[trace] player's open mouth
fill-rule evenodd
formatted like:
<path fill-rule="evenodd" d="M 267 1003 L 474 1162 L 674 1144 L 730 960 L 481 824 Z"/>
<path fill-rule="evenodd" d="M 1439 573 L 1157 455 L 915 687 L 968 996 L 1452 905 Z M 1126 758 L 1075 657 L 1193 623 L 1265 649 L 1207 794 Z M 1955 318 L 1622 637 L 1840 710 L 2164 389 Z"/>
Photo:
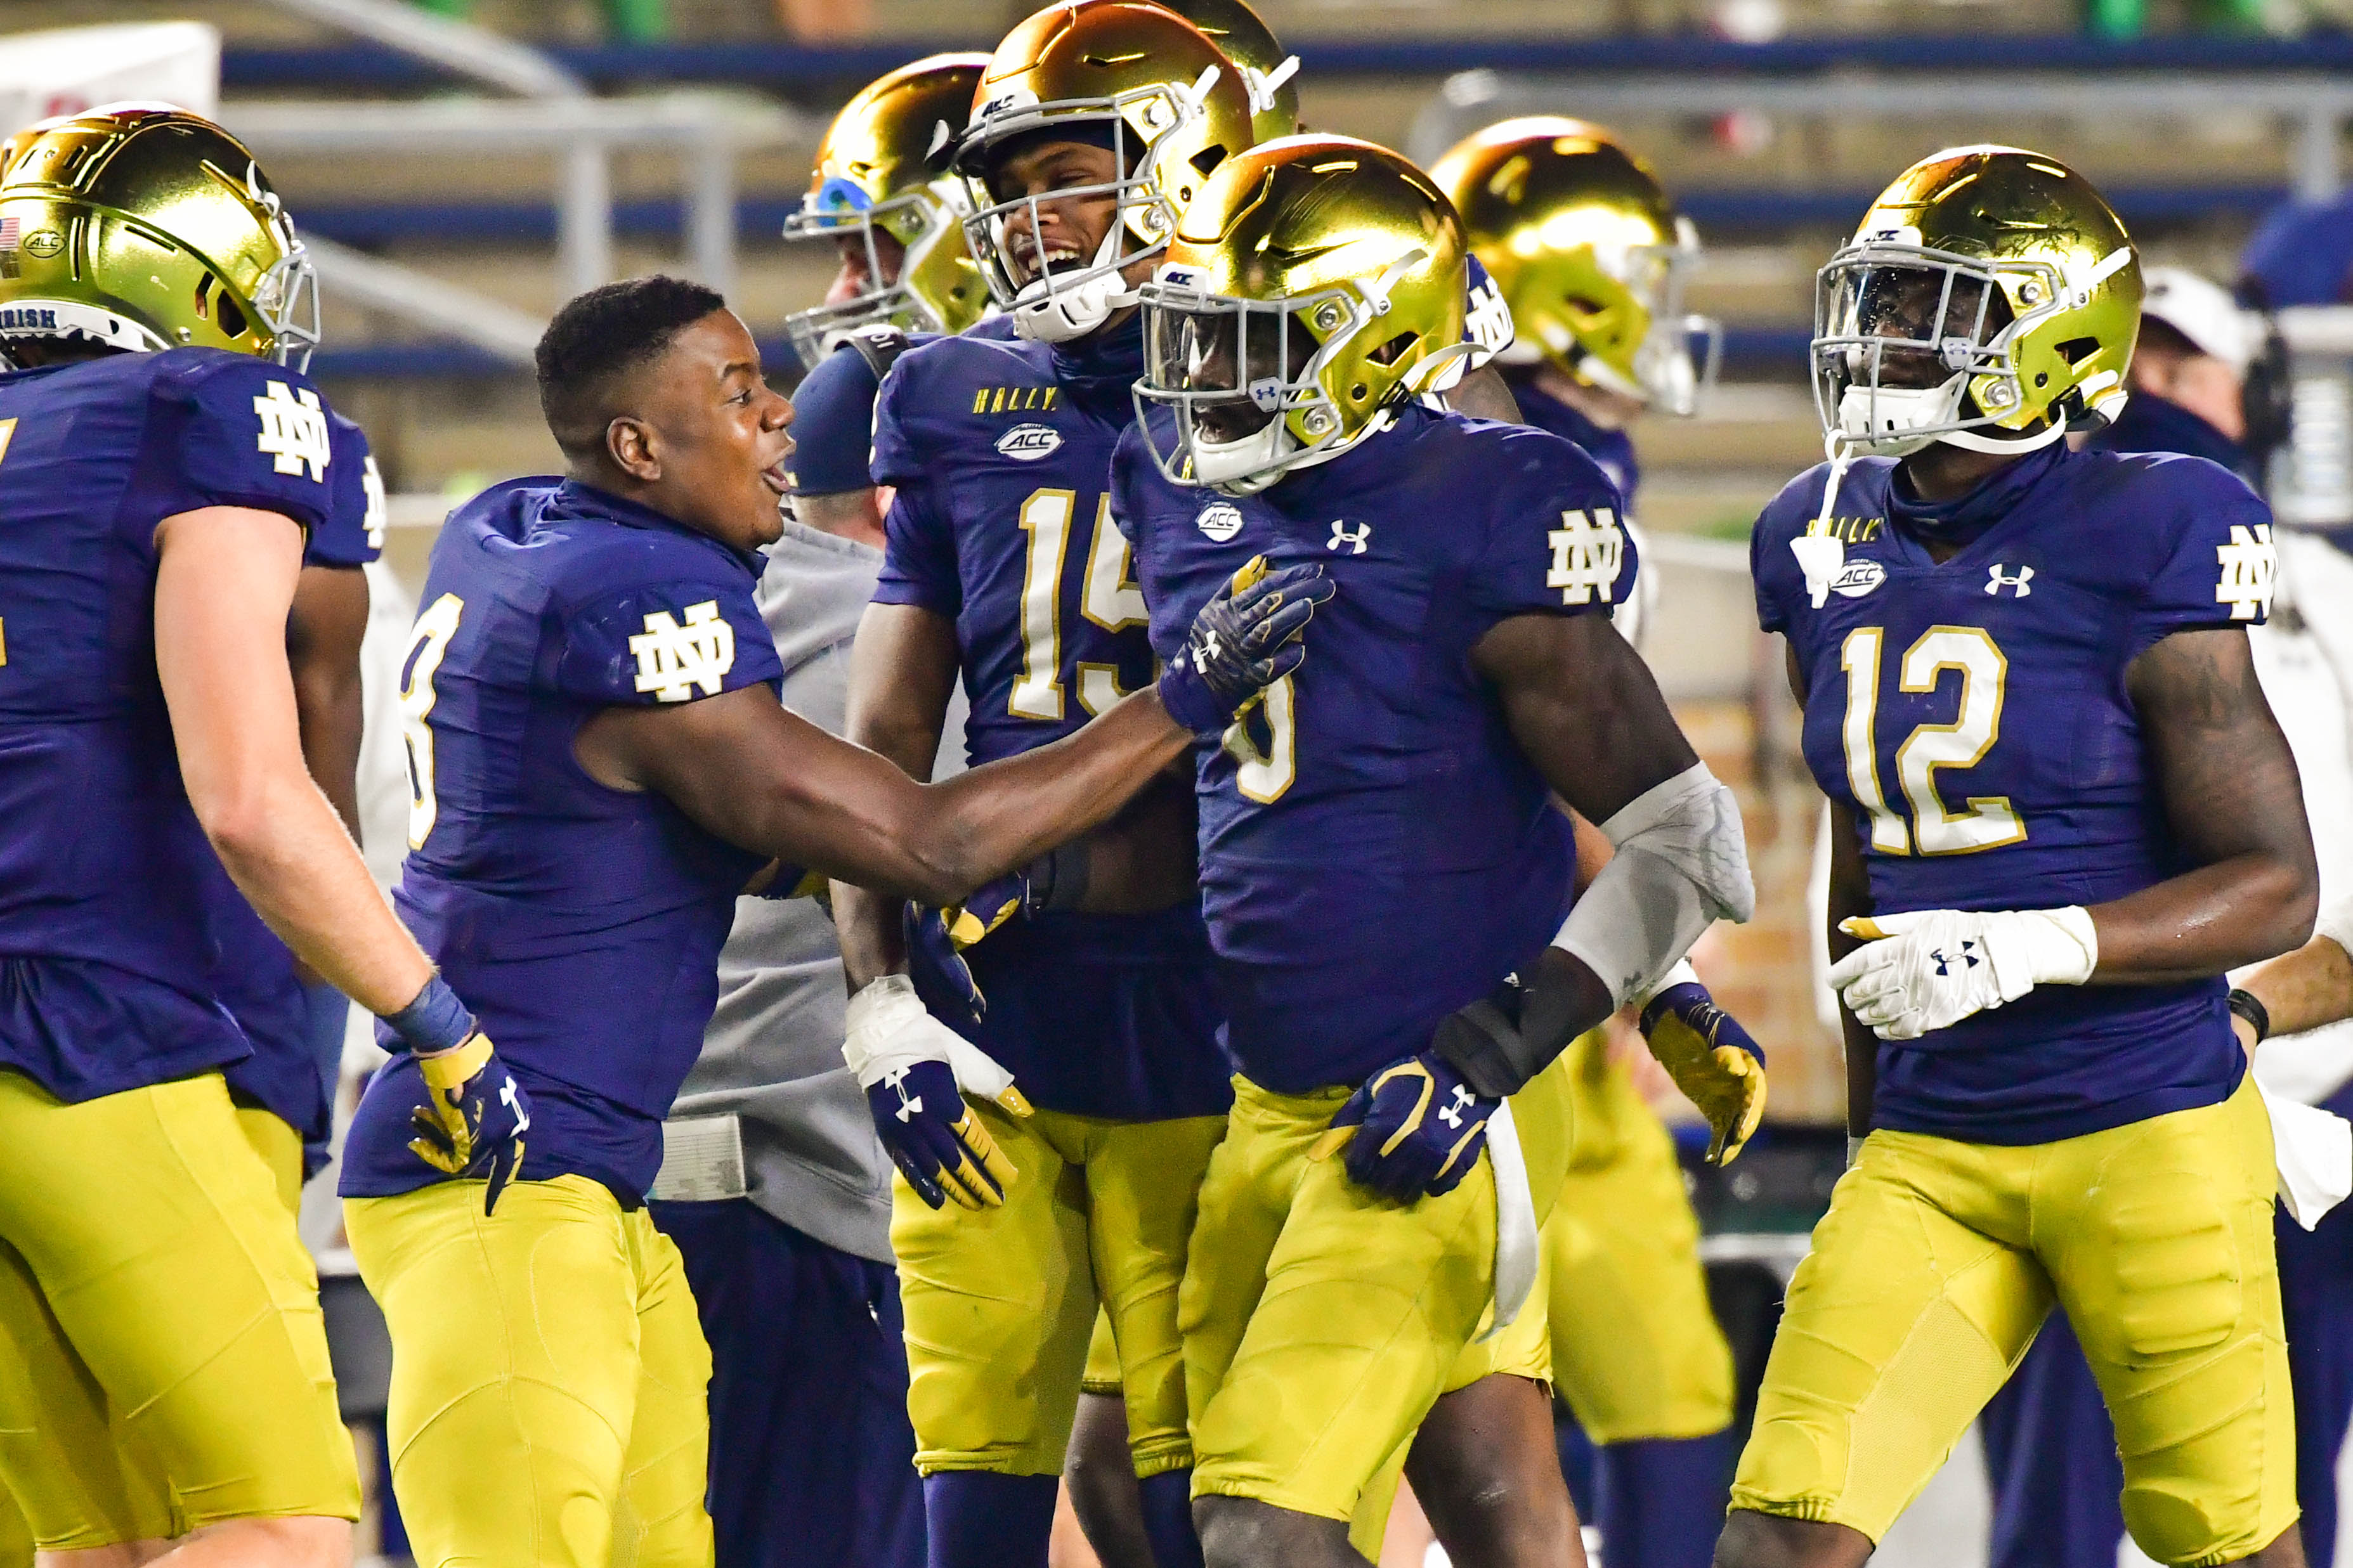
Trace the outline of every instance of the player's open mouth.
<path fill-rule="evenodd" d="M 786 458 L 780 458 L 775 463 L 762 469 L 761 473 L 764 483 L 776 494 L 783 495 L 790 489 L 791 485 L 786 468 L 789 452 Z"/>
<path fill-rule="evenodd" d="M 1078 249 L 1068 245 L 1057 243 L 1047 249 L 1044 259 L 1044 269 L 1046 273 L 1081 269 L 1085 264 L 1085 259 Z M 1037 257 L 1034 247 L 1025 243 L 1017 247 L 1016 258 L 1026 279 L 1033 280 L 1039 275 Z"/>

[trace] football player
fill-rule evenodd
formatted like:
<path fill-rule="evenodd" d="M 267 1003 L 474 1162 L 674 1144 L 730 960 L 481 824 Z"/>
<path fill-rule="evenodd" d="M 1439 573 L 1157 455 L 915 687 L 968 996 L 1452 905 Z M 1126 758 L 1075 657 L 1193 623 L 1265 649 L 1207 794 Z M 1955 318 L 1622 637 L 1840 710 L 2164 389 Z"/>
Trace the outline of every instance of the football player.
<path fill-rule="evenodd" d="M 656 1226 L 678 1244 L 712 1356 L 709 1501 L 717 1558 L 744 1568 L 824 1568 L 852 1559 L 881 1568 L 920 1568 L 925 1555 L 922 1495 L 907 1409 L 907 1357 L 889 1239 L 891 1164 L 875 1139 L 862 1090 L 840 1057 L 845 996 L 834 923 L 815 900 L 740 900 L 719 967 L 717 1008 L 666 1127 L 666 1159 L 650 1204 Z M 846 342 L 873 342 L 877 326 L 902 331 L 955 330 L 976 319 L 987 296 L 958 221 L 968 205 L 961 181 L 944 175 L 944 153 L 963 128 L 985 55 L 935 56 L 892 71 L 853 96 L 827 131 L 803 209 L 785 226 L 788 239 L 839 247 L 841 265 L 823 307 L 786 319 L 797 348 L 817 363 Z M 838 734 L 844 727 L 851 641 L 881 564 L 882 529 L 866 469 L 873 379 L 862 407 L 848 410 L 809 376 L 796 392 L 789 510 L 761 573 L 756 598 L 782 659 L 781 699 L 795 712 Z"/>
<path fill-rule="evenodd" d="M 2267 510 L 2232 474 L 2200 458 L 2070 451 L 2065 432 L 2111 422 L 2123 404 L 2143 288 L 2133 244 L 2097 192 L 2059 162 L 2020 149 L 1978 145 L 1933 153 L 1895 179 L 1820 277 L 1813 373 L 1832 460 L 1792 482 L 1759 518 L 1752 552 L 1761 622 L 1786 636 L 1810 767 L 1834 806 L 1831 920 L 1853 1090 L 1869 1104 L 1868 1132 L 1790 1289 L 1716 1561 L 1726 1565 L 1861 1563 L 2023 1353 L 2054 1303 L 2065 1309 L 2105 1394 L 2123 1452 L 2123 1518 L 2140 1548 L 2164 1563 L 2304 1563 L 2295 1525 L 2295 1434 L 2270 1215 L 2274 1186 L 2269 1123 L 2231 1028 L 2222 972 L 2301 944 L 2315 918 L 2315 865 L 2293 758 L 2255 679 L 2245 628 L 2265 616 L 2275 564 Z"/>
<path fill-rule="evenodd" d="M 1577 447 L 1543 432 L 1431 410 L 1417 400 L 1460 366 L 1465 272 L 1460 222 L 1430 179 L 1388 151 L 1345 138 L 1298 136 L 1224 162 L 1189 208 L 1146 288 L 1145 421 L 1123 438 L 1113 471 L 1113 510 L 1130 537 L 1156 648 L 1176 650 L 1184 617 L 1245 557 L 1321 562 L 1351 587 L 1327 630 L 1340 655 L 1269 689 L 1263 703 L 1197 761 L 1203 897 L 1239 1070 L 1230 1128 L 1206 1176 L 1180 1307 L 1195 1447 L 1196 1518 L 1211 1563 L 1355 1562 L 1346 1527 L 1367 1489 L 1435 1404 L 1483 1321 L 1509 1321 L 1535 1275 L 1535 1226 L 1566 1179 L 1566 1045 L 1629 999 L 1649 995 L 1707 922 L 1751 905 L 1737 812 L 1677 730 L 1647 672 L 1606 619 L 1634 569 L 1608 479 Z M 1719 1090 L 1762 1078 L 1745 1051 L 1703 1047 L 1678 1077 L 1728 1113 L 1727 1142 L 1750 1121 Z M 1572 836 L 1555 789 L 1620 849 L 1571 910 Z"/>
<path fill-rule="evenodd" d="M 1568 1182 L 1545 1230 L 1553 1379 L 1596 1450 L 1596 1521 L 1613 1568 L 1706 1568 L 1732 1463 L 1733 1372 L 1729 1348 L 1711 1310 L 1697 1251 L 1698 1229 L 1669 1136 L 1598 1030 L 1574 1045 L 1576 1145 Z M 1461 217 L 1472 253 L 1485 264 L 1511 312 L 1517 338 L 1499 358 L 1523 421 L 1574 442 L 1597 461 L 1630 510 L 1640 472 L 1628 427 L 1647 410 L 1688 416 L 1710 365 L 1694 365 L 1689 340 L 1715 325 L 1681 313 L 1682 277 L 1698 255 L 1695 233 L 1644 163 L 1605 130 L 1557 116 L 1507 120 L 1464 139 L 1430 170 Z M 1639 647 L 1646 575 L 1613 615 L 1621 635 Z M 1591 876 L 1608 858 L 1608 842 L 1587 827 L 1580 832 L 1579 876 Z"/>
<path fill-rule="evenodd" d="M 652 277 L 589 290 L 556 314 L 537 352 L 542 404 L 570 474 L 498 485 L 455 512 L 437 542 L 402 684 L 413 799 L 398 909 L 447 969 L 480 994 L 513 1065 L 485 1050 L 455 1089 L 436 1064 L 396 1053 L 372 1081 L 352 1126 L 342 1185 L 352 1247 L 396 1345 L 388 1426 L 396 1489 L 418 1562 L 709 1563 L 703 1391 L 711 1367 L 676 1248 L 649 1224 L 642 1201 L 660 1163 L 662 1114 L 700 1047 L 717 989 L 715 963 L 741 890 L 792 892 L 805 866 L 944 904 L 1097 823 L 1301 654 L 1294 638 L 1326 587 L 1299 572 L 1243 584 L 1202 619 L 1200 646 L 1068 742 L 927 787 L 781 707 L 778 657 L 752 596 L 757 547 L 777 538 L 791 405 L 764 384 L 753 339 L 715 292 Z M 869 988 L 847 1016 L 860 1087 L 895 1109 L 896 1157 L 928 1180 L 978 1185 L 1005 1163 L 957 1092 L 1019 1099 L 1006 1070 L 931 1021 L 904 986 Z M 471 1135 L 502 1151 L 480 1179 L 453 1179 L 434 1123 L 410 1112 L 418 1098 L 470 1097 L 486 1074 L 503 1088 Z"/>
<path fill-rule="evenodd" d="M 1133 294 L 1207 170 L 1251 144 L 1250 100 L 1240 76 L 1199 31 L 1164 8 L 1115 0 L 1078 0 L 1049 7 L 1012 29 L 982 74 L 957 162 L 974 184 L 973 246 L 1003 313 L 961 335 L 917 345 L 892 364 L 873 413 L 872 480 L 892 489 L 881 582 L 858 637 L 849 733 L 923 778 L 931 775 L 950 689 L 960 679 L 972 703 L 965 749 L 976 763 L 1047 747 L 1151 679 L 1155 661 L 1125 543 L 1106 520 L 1106 479 L 1143 358 Z M 1197 1185 L 1230 1097 L 1183 826 L 1165 877 L 1120 911 L 1082 912 L 1087 885 L 1065 877 L 1031 883 L 1022 913 L 968 953 L 986 1011 L 976 1016 L 923 983 L 981 1048 L 1010 1068 L 1036 1114 L 1018 1120 L 983 1104 L 973 1114 L 1021 1175 L 999 1193 L 900 1184 L 893 1227 L 912 1364 L 911 1399 L 934 1563 L 1042 1563 L 1084 1358 L 1100 1300 L 1120 1342 L 1130 1445 L 1155 1550 L 1171 1565 L 1190 1556 L 1187 1422 L 1175 1307 Z M 835 894 L 850 985 L 905 984 L 900 905 L 848 887 Z M 1152 808 L 1189 823 L 1189 796 L 1173 778 Z M 886 1104 L 877 1106 L 886 1147 L 899 1137 Z"/>
<path fill-rule="evenodd" d="M 275 1173 L 242 1128 L 226 1073 L 263 1107 L 306 1121 L 319 1091 L 304 1030 L 248 1039 L 220 988 L 239 891 L 302 962 L 427 1053 L 476 1039 L 470 1016 L 377 896 L 349 836 L 307 766 L 287 637 L 308 543 L 322 548 L 351 512 L 361 448 L 338 438 L 332 412 L 297 367 L 317 337 L 310 266 L 277 197 L 244 148 L 208 121 L 159 105 L 124 105 L 51 121 L 13 142 L 0 186 L 0 345 L 16 372 L 0 378 L 0 498 L 11 582 L 0 751 L 17 845 L 0 877 L 14 983 L 0 1040 L 5 1200 L 0 1200 L 1 1475 L 45 1553 L 78 1552 L 93 1563 L 165 1560 L 194 1564 L 344 1563 L 360 1500 L 351 1446 L 338 1415 L 311 1266 L 281 1192 L 301 1167 L 295 1129 L 254 1118 L 280 1161 Z M 266 1080 L 282 1072 L 291 1098 L 274 1106 Z"/>

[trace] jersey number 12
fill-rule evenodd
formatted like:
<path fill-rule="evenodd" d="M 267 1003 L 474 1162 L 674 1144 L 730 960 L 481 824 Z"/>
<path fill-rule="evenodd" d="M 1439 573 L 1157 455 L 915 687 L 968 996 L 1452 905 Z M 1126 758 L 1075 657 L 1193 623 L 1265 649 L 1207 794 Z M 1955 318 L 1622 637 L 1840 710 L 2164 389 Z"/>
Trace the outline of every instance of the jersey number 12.
<path fill-rule="evenodd" d="M 1869 821 L 1871 848 L 1883 854 L 1933 856 L 1971 853 L 2022 841 L 2028 833 L 2007 796 L 1969 796 L 1958 813 L 1948 810 L 1936 785 L 1938 768 L 1970 769 L 1981 762 L 1998 740 L 2006 689 L 2007 660 L 1988 633 L 1979 627 L 1942 626 L 1930 627 L 1904 653 L 1898 670 L 1899 690 L 1915 694 L 1935 693 L 1947 669 L 1960 672 L 1958 712 L 1952 723 L 1920 723 L 1895 747 L 1895 773 L 1910 816 L 1890 804 L 1879 776 L 1876 734 L 1884 628 L 1862 626 L 1848 633 L 1840 655 L 1847 681 L 1841 735 L 1849 787 Z"/>

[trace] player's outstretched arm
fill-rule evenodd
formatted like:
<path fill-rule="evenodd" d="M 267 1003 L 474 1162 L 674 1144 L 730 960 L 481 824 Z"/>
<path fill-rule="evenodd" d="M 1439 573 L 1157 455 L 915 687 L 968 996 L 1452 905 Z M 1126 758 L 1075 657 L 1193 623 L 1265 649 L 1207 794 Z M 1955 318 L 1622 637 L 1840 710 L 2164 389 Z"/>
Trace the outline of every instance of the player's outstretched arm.
<path fill-rule="evenodd" d="M 188 794 L 199 821 L 232 879 L 262 917 L 309 967 L 380 1016 L 396 1014 L 417 997 L 433 973 L 428 960 L 378 892 L 346 830 L 305 763 L 284 637 L 302 559 L 302 530 L 286 516 L 246 508 L 215 507 L 174 515 L 159 524 L 155 623 L 157 663 Z"/>
<path fill-rule="evenodd" d="M 709 832 L 747 848 L 892 895 L 944 906 L 1103 822 L 1200 736 L 1221 732 L 1238 709 L 1298 664 L 1305 622 L 1332 589 L 1318 565 L 1238 579 L 1203 608 L 1190 641 L 1154 689 L 1127 698 L 1066 739 L 930 785 L 918 784 L 889 759 L 830 735 L 784 710 L 765 688 L 749 687 L 685 704 L 606 710 L 583 727 L 575 748 L 585 769 L 612 788 L 659 791 Z"/>
<path fill-rule="evenodd" d="M 2317 872 L 2296 764 L 2255 674 L 2248 636 L 2242 628 L 2175 631 L 2147 649 L 2126 668 L 2127 689 L 2139 716 L 2152 771 L 2173 837 L 2196 868 L 2089 910 L 2098 941 L 2093 984 L 2147 984 L 2202 978 L 2295 950 L 2310 938 L 2317 910 Z"/>

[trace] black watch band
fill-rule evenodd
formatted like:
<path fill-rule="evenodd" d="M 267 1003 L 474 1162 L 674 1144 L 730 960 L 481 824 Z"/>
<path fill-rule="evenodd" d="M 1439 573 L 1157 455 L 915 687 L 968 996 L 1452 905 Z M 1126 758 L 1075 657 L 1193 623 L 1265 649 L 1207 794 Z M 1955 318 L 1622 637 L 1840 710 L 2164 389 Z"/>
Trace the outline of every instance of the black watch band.
<path fill-rule="evenodd" d="M 2228 994 L 2227 1004 L 2231 1012 L 2247 1022 L 2253 1030 L 2258 1045 L 2267 1038 L 2272 1031 L 2267 1009 L 2258 998 L 2246 990 L 2234 988 Z"/>

